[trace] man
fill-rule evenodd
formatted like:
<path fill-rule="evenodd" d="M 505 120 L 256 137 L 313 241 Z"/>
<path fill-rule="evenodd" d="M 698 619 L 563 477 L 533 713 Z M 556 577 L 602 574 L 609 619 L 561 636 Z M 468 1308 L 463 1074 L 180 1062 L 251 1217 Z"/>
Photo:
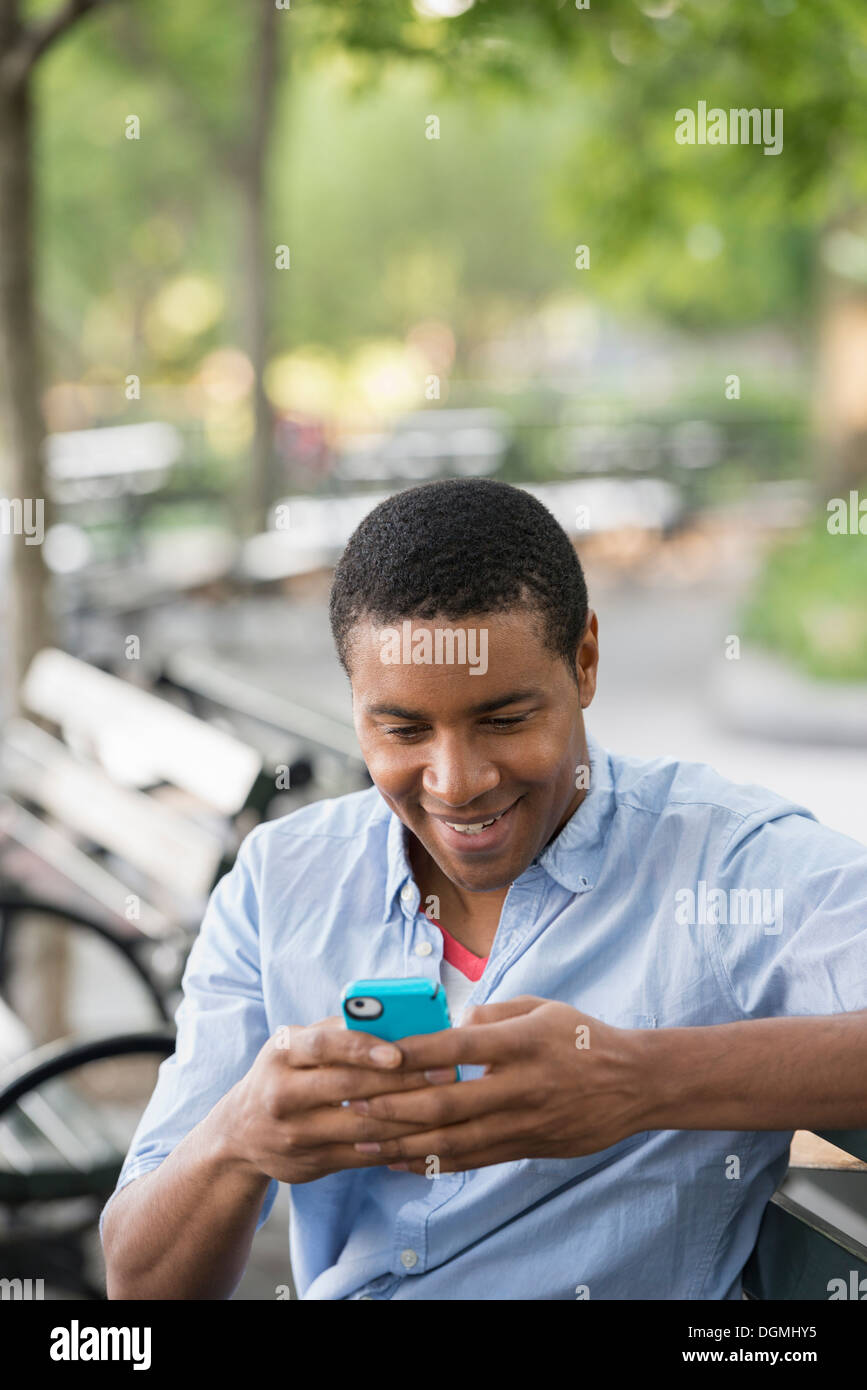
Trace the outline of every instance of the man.
<path fill-rule="evenodd" d="M 330 615 L 339 657 L 351 680 L 355 728 L 375 787 L 258 826 L 215 891 L 186 970 L 176 1054 L 164 1064 L 103 1220 L 110 1297 L 171 1299 L 231 1296 L 280 1181 L 291 1184 L 291 1266 L 303 1299 L 736 1299 L 765 1205 L 783 1175 L 794 1128 L 867 1127 L 867 850 L 765 789 L 732 784 L 705 765 L 616 757 L 586 735 L 583 714 L 595 695 L 599 634 L 574 548 L 552 515 L 526 492 L 504 484 L 466 479 L 416 487 L 380 503 L 356 530 L 335 572 Z M 391 1046 L 344 1027 L 338 1015 L 341 987 L 354 978 L 415 976 L 444 981 L 457 1028 Z"/>

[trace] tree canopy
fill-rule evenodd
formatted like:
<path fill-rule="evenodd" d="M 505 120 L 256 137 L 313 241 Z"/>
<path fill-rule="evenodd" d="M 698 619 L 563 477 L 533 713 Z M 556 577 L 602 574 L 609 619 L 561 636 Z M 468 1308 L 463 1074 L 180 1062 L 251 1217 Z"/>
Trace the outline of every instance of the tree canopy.
<path fill-rule="evenodd" d="M 372 5 L 334 1 L 282 10 L 278 34 L 287 58 L 270 145 L 268 225 L 273 243 L 292 246 L 292 273 L 275 279 L 271 309 L 272 350 L 316 342 L 334 346 L 406 327 L 422 315 L 446 316 L 465 334 L 512 303 L 519 307 L 546 293 L 581 288 L 626 312 L 656 313 L 692 327 L 808 318 L 820 264 L 820 237 L 839 224 L 835 267 L 859 278 L 859 216 L 867 193 L 867 12 L 854 0 L 808 6 L 787 0 L 620 2 L 581 10 L 563 3 L 477 3 L 454 19 L 425 19 L 405 0 Z M 166 368 L 182 371 L 208 345 L 235 330 L 238 215 L 230 173 L 244 157 L 242 133 L 253 84 L 252 6 L 116 2 L 58 46 L 39 76 L 43 301 L 59 356 L 81 367 L 136 340 Z M 676 110 L 707 105 L 783 109 L 784 147 L 779 157 L 765 157 L 760 147 L 680 145 L 674 140 Z M 190 276 L 180 330 L 173 336 L 170 283 Z M 574 247 L 583 242 L 591 248 L 590 273 L 575 271 Z M 125 139 L 124 122 L 132 112 L 141 120 L 141 139 Z M 425 117 L 439 115 L 439 140 L 425 139 Z"/>

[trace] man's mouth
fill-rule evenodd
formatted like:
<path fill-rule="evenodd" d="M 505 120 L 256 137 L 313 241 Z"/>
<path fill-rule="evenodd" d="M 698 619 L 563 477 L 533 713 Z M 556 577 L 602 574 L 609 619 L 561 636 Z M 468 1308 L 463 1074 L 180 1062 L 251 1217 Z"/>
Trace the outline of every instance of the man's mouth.
<path fill-rule="evenodd" d="M 520 796 L 517 800 L 488 818 L 472 822 L 448 821 L 438 816 L 431 817 L 437 824 L 439 837 L 451 848 L 460 851 L 477 851 L 502 848 L 511 833 L 512 813 L 521 799 Z"/>
<path fill-rule="evenodd" d="M 505 808 L 505 810 L 498 813 L 494 816 L 487 820 L 470 824 L 444 821 L 444 823 L 459 833 L 467 835 L 474 835 L 479 833 L 487 827 L 493 824 L 502 817 L 509 808 Z"/>

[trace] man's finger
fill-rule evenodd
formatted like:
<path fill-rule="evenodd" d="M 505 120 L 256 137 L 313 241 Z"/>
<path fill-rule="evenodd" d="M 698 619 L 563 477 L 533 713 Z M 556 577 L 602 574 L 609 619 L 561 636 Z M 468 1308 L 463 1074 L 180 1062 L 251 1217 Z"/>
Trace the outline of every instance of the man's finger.
<path fill-rule="evenodd" d="M 517 1154 L 526 1142 L 521 1136 L 513 1114 L 500 1112 L 438 1129 L 377 1141 L 379 1161 L 386 1165 L 393 1163 L 436 1156 L 442 1163 L 469 1155 L 499 1148 L 512 1143 Z M 365 1145 L 364 1152 L 369 1152 L 368 1142 L 362 1141 Z"/>
<path fill-rule="evenodd" d="M 312 1026 L 287 1025 L 277 1030 L 272 1040 L 276 1050 L 282 1053 L 290 1066 L 301 1068 L 335 1064 L 373 1068 L 392 1069 L 400 1065 L 402 1059 L 400 1047 L 358 1030 L 335 1026 L 330 1019 Z"/>
<path fill-rule="evenodd" d="M 425 1125 L 390 1122 L 360 1114 L 349 1108 L 324 1107 L 318 1110 L 298 1114 L 292 1120 L 292 1137 L 293 1149 L 314 1149 L 333 1144 L 375 1143 L 381 1145 L 406 1136 L 423 1132 Z"/>
<path fill-rule="evenodd" d="M 358 1067 L 335 1065 L 310 1070 L 303 1078 L 291 1078 L 292 1087 L 303 1086 L 305 1108 L 314 1108 L 330 1104 L 339 1104 L 344 1100 L 377 1098 L 386 1093 L 439 1089 L 426 1078 L 423 1072 L 399 1069 L 377 1070 Z"/>
<path fill-rule="evenodd" d="M 430 1129 L 467 1120 L 473 1117 L 527 1106 L 527 1082 L 518 1080 L 514 1074 L 496 1072 L 489 1076 L 456 1084 L 433 1086 L 427 1083 L 407 1091 L 374 1095 L 360 1103 L 353 1099 L 350 1108 L 375 1118 L 399 1123 L 425 1125 Z"/>
<path fill-rule="evenodd" d="M 518 1019 L 506 1019 L 495 1023 L 462 1026 L 425 1035 L 417 1035 L 402 1039 L 400 1045 L 404 1060 L 403 1066 L 412 1070 L 440 1069 L 463 1063 L 480 1065 L 505 1063 L 527 1055 L 528 1043 L 526 1032 Z"/>

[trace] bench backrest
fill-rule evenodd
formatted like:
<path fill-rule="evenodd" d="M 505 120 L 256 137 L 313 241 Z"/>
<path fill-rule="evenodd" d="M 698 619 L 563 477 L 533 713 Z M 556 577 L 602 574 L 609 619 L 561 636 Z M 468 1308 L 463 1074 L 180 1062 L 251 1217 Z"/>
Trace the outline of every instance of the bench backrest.
<path fill-rule="evenodd" d="M 201 825 L 178 813 L 174 808 L 131 788 L 117 786 L 100 768 L 75 756 L 66 746 L 40 728 L 22 719 L 8 721 L 0 753 L 4 785 L 14 796 L 34 804 L 75 835 L 90 840 L 135 868 L 147 881 L 155 896 L 176 900 L 191 908 L 207 894 L 216 876 L 225 850 L 225 840 L 211 827 Z"/>
<path fill-rule="evenodd" d="M 202 721 L 171 703 L 56 649 L 45 649 L 34 658 L 22 687 L 22 699 L 29 710 L 61 728 L 70 740 L 88 738 L 98 758 L 117 780 L 124 780 L 124 768 L 140 768 L 139 785 L 163 781 L 183 789 L 227 816 L 242 809 L 261 769 L 261 755 L 236 737 Z"/>
<path fill-rule="evenodd" d="M 365 767 L 353 725 L 319 709 L 314 709 L 260 687 L 255 683 L 216 667 L 200 654 L 179 652 L 168 658 L 165 664 L 165 674 L 171 683 L 181 689 L 190 691 L 227 710 L 292 735 L 315 754 L 324 752 L 360 771 Z"/>

